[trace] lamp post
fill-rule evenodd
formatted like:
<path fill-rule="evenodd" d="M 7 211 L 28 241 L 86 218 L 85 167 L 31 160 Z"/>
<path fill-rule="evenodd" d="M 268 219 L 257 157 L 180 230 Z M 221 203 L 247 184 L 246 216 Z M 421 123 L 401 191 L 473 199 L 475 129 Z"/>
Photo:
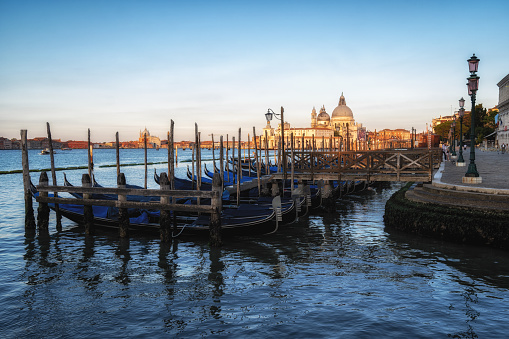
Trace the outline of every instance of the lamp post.
<path fill-rule="evenodd" d="M 470 152 L 470 162 L 466 173 L 463 179 L 463 183 L 478 183 L 483 182 L 477 170 L 475 162 L 475 103 L 476 93 L 478 89 L 479 82 L 479 78 L 476 74 L 478 67 L 479 60 L 474 54 L 468 61 L 469 66 L 469 70 L 471 74 L 467 79 L 468 92 L 471 97 L 471 101 L 472 105 L 471 114 Z"/>
<path fill-rule="evenodd" d="M 460 132 L 459 151 L 459 155 L 458 159 L 456 163 L 456 166 L 465 166 L 465 162 L 463 156 L 463 151 L 462 132 L 462 128 L 464 113 L 465 112 L 464 105 L 465 101 L 463 97 L 459 100 L 459 104 L 460 108 L 459 110 L 460 126 Z"/>
<path fill-rule="evenodd" d="M 265 113 L 265 117 L 268 122 L 271 121 L 274 116 L 279 120 L 281 121 L 281 141 L 282 151 L 281 149 L 282 157 L 282 167 L 283 171 L 284 179 L 286 179 L 286 165 L 285 148 L 285 144 L 284 123 L 284 109 L 285 108 L 281 107 L 281 113 L 279 114 L 275 113 L 272 109 L 268 108 L 267 113 Z"/>

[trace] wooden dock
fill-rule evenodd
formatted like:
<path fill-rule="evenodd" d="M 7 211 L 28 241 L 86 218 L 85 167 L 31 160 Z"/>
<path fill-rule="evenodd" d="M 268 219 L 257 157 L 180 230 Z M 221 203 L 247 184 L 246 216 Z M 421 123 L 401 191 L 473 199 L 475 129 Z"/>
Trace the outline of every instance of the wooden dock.
<path fill-rule="evenodd" d="M 356 181 L 360 180 L 371 181 L 420 181 L 427 182 L 431 181 L 435 170 L 439 168 L 442 153 L 440 149 L 418 149 L 408 150 L 403 150 L 344 151 L 300 151 L 291 150 L 287 156 L 288 167 L 286 173 L 281 172 L 273 176 L 277 179 L 292 177 L 296 180 L 351 180 Z"/>

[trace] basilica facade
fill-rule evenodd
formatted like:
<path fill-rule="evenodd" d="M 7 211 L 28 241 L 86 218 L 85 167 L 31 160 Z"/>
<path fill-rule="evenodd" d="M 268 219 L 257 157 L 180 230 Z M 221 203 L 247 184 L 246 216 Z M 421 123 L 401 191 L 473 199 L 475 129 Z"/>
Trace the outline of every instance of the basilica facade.
<path fill-rule="evenodd" d="M 139 142 L 139 147 L 142 148 L 144 147 L 144 141 L 146 136 L 147 143 L 147 147 L 150 148 L 158 148 L 161 146 L 161 142 L 159 137 L 155 136 L 151 136 L 150 133 L 146 127 L 144 131 L 140 131 L 138 144 Z"/>
<path fill-rule="evenodd" d="M 299 149 L 303 148 L 308 149 L 338 149 L 347 150 L 360 149 L 364 145 L 365 137 L 365 130 L 360 123 L 356 123 L 352 111 L 346 104 L 345 96 L 341 94 L 338 105 L 333 111 L 331 117 L 326 111 L 325 106 L 322 106 L 318 115 L 315 108 L 312 109 L 310 127 L 302 128 L 291 127 L 288 122 L 284 122 L 284 131 L 285 147 L 290 147 L 290 138 L 293 133 L 295 148 Z M 268 120 L 261 137 L 261 145 L 265 146 L 265 136 L 267 136 L 268 147 L 274 149 L 278 147 L 278 143 L 282 134 L 281 122 L 276 129 L 270 125 Z"/>

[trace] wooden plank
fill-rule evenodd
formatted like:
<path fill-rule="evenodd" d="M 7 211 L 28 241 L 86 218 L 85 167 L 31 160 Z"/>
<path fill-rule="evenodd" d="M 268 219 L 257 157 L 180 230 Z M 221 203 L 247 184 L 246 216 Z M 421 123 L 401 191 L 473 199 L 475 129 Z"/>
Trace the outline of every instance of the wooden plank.
<path fill-rule="evenodd" d="M 84 187 L 70 186 L 72 187 L 64 186 L 37 186 L 38 190 L 42 192 L 51 192 L 55 191 L 59 192 L 76 193 L 101 194 L 124 195 L 151 196 L 189 197 L 214 198 L 216 193 L 209 191 L 179 190 L 174 190 L 146 189 L 113 188 L 109 187 Z"/>
<path fill-rule="evenodd" d="M 39 196 L 35 200 L 40 203 L 51 203 L 68 204 L 90 206 L 102 206 L 122 208 L 134 208 L 160 210 L 171 210 L 194 213 L 212 213 L 214 209 L 209 205 L 202 205 L 198 206 L 196 205 L 174 204 L 175 203 L 164 204 L 157 202 L 137 202 L 131 201 L 121 202 L 117 200 L 87 199 L 45 197 Z"/>

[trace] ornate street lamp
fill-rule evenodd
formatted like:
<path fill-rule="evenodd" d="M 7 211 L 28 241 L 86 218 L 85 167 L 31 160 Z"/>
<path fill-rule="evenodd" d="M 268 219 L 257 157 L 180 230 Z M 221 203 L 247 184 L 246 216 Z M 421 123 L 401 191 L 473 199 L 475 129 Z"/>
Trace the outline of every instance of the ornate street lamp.
<path fill-rule="evenodd" d="M 281 120 L 281 134 L 282 156 L 282 164 L 284 179 L 286 179 L 286 166 L 285 147 L 285 143 L 284 122 L 284 109 L 285 108 L 281 107 L 281 112 L 280 114 L 276 113 L 270 108 L 269 107 L 266 114 L 265 112 L 265 117 L 268 122 L 272 120 L 273 117 L 275 117 L 279 120 Z"/>
<path fill-rule="evenodd" d="M 462 129 L 463 119 L 465 111 L 464 106 L 465 101 L 463 97 L 459 100 L 459 104 L 460 108 L 459 110 L 460 126 L 460 132 L 459 151 L 459 155 L 458 159 L 456 163 L 456 166 L 465 166 L 465 162 L 463 156 L 463 150 L 462 133 Z"/>
<path fill-rule="evenodd" d="M 467 171 L 464 178 L 480 178 L 476 180 L 469 179 L 465 179 L 462 181 L 470 183 L 474 182 L 478 183 L 482 181 L 477 170 L 475 162 L 475 103 L 476 93 L 478 89 L 479 82 L 479 78 L 476 74 L 478 67 L 479 60 L 474 54 L 471 58 L 467 60 L 469 65 L 469 70 L 471 74 L 467 79 L 468 81 L 467 85 L 469 94 L 471 97 L 472 108 L 471 113 L 470 154 L 470 163 Z"/>

